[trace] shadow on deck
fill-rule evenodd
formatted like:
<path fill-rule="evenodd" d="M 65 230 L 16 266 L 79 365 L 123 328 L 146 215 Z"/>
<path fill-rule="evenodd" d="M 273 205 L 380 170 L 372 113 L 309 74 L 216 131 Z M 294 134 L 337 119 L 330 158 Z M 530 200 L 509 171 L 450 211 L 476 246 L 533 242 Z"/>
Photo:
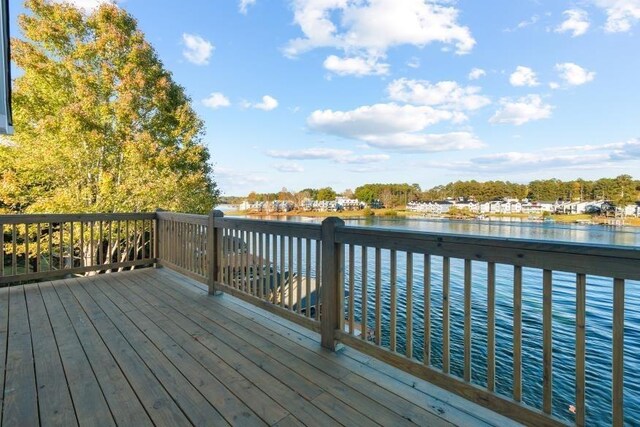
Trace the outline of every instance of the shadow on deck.
<path fill-rule="evenodd" d="M 320 425 L 420 425 L 427 426 L 516 425 L 512 421 L 348 347 L 334 353 L 320 347 L 320 335 L 228 295 L 209 296 L 203 286 L 192 280 L 166 269 L 144 269 L 135 271 L 64 280 L 0 289 L 0 385 L 4 384 L 1 406 L 1 425 L 203 425 Z"/>

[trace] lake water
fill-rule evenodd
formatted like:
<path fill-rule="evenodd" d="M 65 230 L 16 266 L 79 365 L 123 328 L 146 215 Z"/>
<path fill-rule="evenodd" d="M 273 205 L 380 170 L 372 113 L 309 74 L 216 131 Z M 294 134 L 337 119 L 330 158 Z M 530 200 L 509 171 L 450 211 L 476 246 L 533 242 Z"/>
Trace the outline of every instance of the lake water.
<path fill-rule="evenodd" d="M 640 229 L 631 227 L 616 227 L 570 224 L 522 222 L 518 220 L 460 221 L 376 217 L 369 219 L 345 219 L 347 225 L 408 229 L 429 232 L 575 242 L 611 245 L 640 246 Z M 612 279 L 587 276 L 586 347 L 586 377 L 587 421 L 589 425 L 611 425 L 612 313 Z M 574 403 L 575 387 L 575 274 L 553 272 L 553 398 L 554 414 L 569 421 L 575 421 L 569 407 Z M 524 268 L 523 273 L 523 399 L 525 403 L 541 409 L 542 402 L 542 270 Z M 640 425 L 640 282 L 627 281 L 625 289 L 625 338 L 624 365 L 625 379 L 624 400 L 626 425 Z M 496 391 L 510 397 L 512 390 L 513 266 L 496 265 Z M 472 338 L 473 382 L 486 387 L 486 344 L 487 270 L 485 262 L 473 262 L 472 307 Z M 452 259 L 450 308 L 451 336 L 451 374 L 463 377 L 463 261 Z M 442 261 L 440 257 L 432 257 L 431 323 L 432 365 L 441 369 L 442 299 Z M 423 265 L 421 256 L 414 256 L 413 311 L 414 357 L 422 361 L 424 303 L 422 284 Z M 398 252 L 398 329 L 397 352 L 405 353 L 406 277 L 404 273 L 406 254 Z M 382 345 L 389 344 L 389 251 L 383 251 L 382 261 L 383 327 Z M 374 254 L 370 248 L 368 271 L 368 326 L 373 327 Z M 355 253 L 355 318 L 360 321 L 361 272 L 359 247 Z M 318 223 L 322 219 L 293 217 L 279 219 Z"/>

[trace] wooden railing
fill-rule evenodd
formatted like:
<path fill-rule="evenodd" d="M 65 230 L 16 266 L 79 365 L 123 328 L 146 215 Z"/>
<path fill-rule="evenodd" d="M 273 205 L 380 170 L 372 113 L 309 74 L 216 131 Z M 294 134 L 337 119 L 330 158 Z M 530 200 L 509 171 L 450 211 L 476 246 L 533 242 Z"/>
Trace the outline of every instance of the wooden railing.
<path fill-rule="evenodd" d="M 156 256 L 154 252 L 155 244 L 154 229 L 155 213 L 115 213 L 113 214 L 68 214 L 46 215 L 0 215 L 0 235 L 2 239 L 0 262 L 0 286 L 27 281 L 59 278 L 71 274 L 115 271 L 154 263 Z"/>
<path fill-rule="evenodd" d="M 133 217 L 95 217 L 74 219 L 85 224 L 83 231 L 66 241 L 74 227 L 64 229 L 43 252 L 57 262 L 69 258 L 69 248 L 86 247 L 88 229 L 96 233 L 96 224 L 111 220 L 112 230 L 122 230 L 121 221 L 150 221 L 143 246 L 157 256 L 104 265 L 99 263 L 64 270 L 75 273 L 92 269 L 99 271 L 153 261 L 207 284 L 210 293 L 227 292 L 321 333 L 322 346 L 333 349 L 341 342 L 527 425 L 587 425 L 586 341 L 587 285 L 597 280 L 600 286 L 611 287 L 611 421 L 614 426 L 624 426 L 624 363 L 625 288 L 629 281 L 640 281 L 640 248 L 632 248 L 426 233 L 345 226 L 341 219 L 329 218 L 319 224 L 225 218 L 218 210 L 207 216 L 160 212 Z M 554 334 L 558 332 L 556 290 L 571 287 L 571 334 L 575 344 L 575 358 L 558 369 Z M 5 273 L 8 252 L 15 254 L 21 230 L 17 224 L 30 224 L 27 242 L 44 241 L 42 224 L 55 231 L 55 224 L 72 222 L 72 218 L 61 219 L 57 216 L 19 221 L 14 217 L 0 217 L 5 237 Z M 562 396 L 572 402 L 572 413 L 567 416 L 567 408 L 559 408 L 554 391 L 560 378 L 576 391 L 572 397 Z M 540 372 L 534 385 L 526 383 L 523 373 Z M 23 275 L 29 278 L 49 277 L 38 271 Z M 7 235 L 11 235 L 15 250 L 7 252 Z M 121 251 L 128 239 L 115 238 Z M 540 349 L 540 356 L 530 356 L 532 346 Z M 539 332 L 540 339 L 523 340 L 523 336 L 534 336 Z M 533 292 L 537 302 L 524 301 Z M 628 373 L 638 383 L 638 373 Z M 17 267 L 11 267 L 15 279 Z"/>

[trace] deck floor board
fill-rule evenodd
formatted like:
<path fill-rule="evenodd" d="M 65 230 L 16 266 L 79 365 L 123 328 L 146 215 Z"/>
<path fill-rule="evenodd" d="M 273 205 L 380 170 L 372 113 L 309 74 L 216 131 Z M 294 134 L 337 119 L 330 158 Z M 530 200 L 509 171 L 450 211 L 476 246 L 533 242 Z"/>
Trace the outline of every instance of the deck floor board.
<path fill-rule="evenodd" d="M 374 425 L 483 426 L 516 424 L 486 410 L 349 348 L 333 353 L 320 347 L 318 334 L 231 296 L 210 296 L 199 283 L 166 269 L 142 269 L 132 271 L 19 286 L 0 291 L 0 425 L 176 425 L 367 426 Z"/>

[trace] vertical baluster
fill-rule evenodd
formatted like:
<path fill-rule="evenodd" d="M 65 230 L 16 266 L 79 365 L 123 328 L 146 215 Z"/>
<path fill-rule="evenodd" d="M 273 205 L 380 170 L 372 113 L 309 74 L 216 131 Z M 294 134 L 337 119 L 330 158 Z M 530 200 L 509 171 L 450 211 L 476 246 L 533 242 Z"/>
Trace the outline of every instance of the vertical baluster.
<path fill-rule="evenodd" d="M 586 307 L 586 274 L 576 274 L 576 344 L 575 348 L 576 366 L 576 386 L 575 422 L 577 426 L 581 427 L 585 426 L 585 331 Z"/>
<path fill-rule="evenodd" d="M 354 248 L 354 244 L 350 244 L 348 249 L 349 253 L 349 284 L 348 307 L 348 320 L 349 334 L 353 335 L 355 327 L 354 310 Z"/>
<path fill-rule="evenodd" d="M 622 279 L 614 279 L 613 300 L 613 349 L 612 390 L 612 401 L 613 427 L 623 426 L 624 422 L 623 389 L 624 387 L 624 371 L 623 367 L 624 341 L 624 315 L 625 281 Z"/>
<path fill-rule="evenodd" d="M 223 227 L 222 231 L 223 235 L 222 240 L 222 278 L 221 280 L 223 284 L 228 285 L 230 284 L 229 277 L 229 268 L 230 264 L 229 259 L 229 240 L 230 242 L 229 230 Z M 213 250 L 207 246 L 207 256 L 211 256 L 209 252 Z M 207 234 L 213 231 L 211 230 L 207 230 Z"/>
<path fill-rule="evenodd" d="M 522 400 L 522 266 L 514 266 L 514 273 L 513 290 L 514 294 L 513 307 L 513 369 L 514 373 L 513 382 L 513 398 L 517 403 Z"/>
<path fill-rule="evenodd" d="M 376 247 L 375 252 L 375 344 L 380 346 L 381 342 L 381 332 L 382 334 L 381 319 L 382 302 L 381 293 L 381 249 Z"/>
<path fill-rule="evenodd" d="M 108 235 L 107 254 L 108 264 L 110 264 L 112 260 L 111 258 L 112 256 L 112 231 L 113 221 L 109 220 L 108 223 Z"/>
<path fill-rule="evenodd" d="M 412 358 L 413 356 L 413 299 L 412 295 L 413 291 L 413 253 L 407 251 L 406 268 L 406 348 L 405 353 L 407 357 Z"/>
<path fill-rule="evenodd" d="M 4 276 L 4 262 L 5 258 L 4 241 L 4 225 L 1 221 L 0 224 L 0 277 Z"/>
<path fill-rule="evenodd" d="M 294 259 L 293 255 L 293 237 L 289 235 L 288 240 L 287 248 L 288 254 L 288 269 L 289 273 L 287 289 L 288 299 L 288 306 L 289 310 L 293 310 L 293 295 L 294 291 L 293 287 L 294 285 L 293 276 L 294 272 L 293 259 Z"/>
<path fill-rule="evenodd" d="M 390 350 L 394 352 L 396 351 L 397 316 L 397 254 L 396 250 L 391 250 L 390 253 Z"/>
<path fill-rule="evenodd" d="M 311 263 L 311 239 L 307 238 L 306 241 L 306 248 L 305 252 L 306 256 L 305 260 L 306 262 L 306 280 L 305 313 L 307 318 L 311 317 Z"/>
<path fill-rule="evenodd" d="M 297 281 L 296 290 L 297 288 L 296 299 L 297 313 L 301 315 L 301 309 L 302 287 L 302 240 L 299 236 L 297 239 L 297 259 L 296 263 L 297 269 Z"/>
<path fill-rule="evenodd" d="M 121 254 L 122 250 L 121 245 L 121 221 L 119 220 L 117 221 L 116 236 L 116 258 L 118 263 L 121 262 L 121 258 L 122 258 Z M 80 228 L 81 238 L 80 236 L 81 244 L 80 244 L 82 247 L 83 222 L 80 222 Z M 159 257 L 159 254 L 155 255 Z"/>
<path fill-rule="evenodd" d="M 85 255 L 86 257 L 85 248 L 85 241 L 84 237 L 85 231 L 85 225 L 84 221 L 80 221 L 80 230 L 79 245 L 80 267 L 84 267 L 85 265 Z M 121 259 L 121 255 L 119 252 L 119 256 L 118 259 L 120 260 Z"/>
<path fill-rule="evenodd" d="M 16 224 L 12 224 L 12 275 L 17 275 L 17 226 Z"/>
<path fill-rule="evenodd" d="M 443 330 L 443 347 L 442 351 L 443 357 L 442 363 L 444 373 L 449 373 L 450 367 L 450 319 L 449 314 L 450 304 L 449 300 L 450 286 L 450 257 L 443 257 L 443 291 L 442 312 L 443 320 L 442 318 Z"/>
<path fill-rule="evenodd" d="M 368 248 L 365 246 L 361 246 L 361 267 L 362 271 L 361 282 L 361 294 L 362 292 L 361 301 L 361 337 L 363 340 L 367 340 L 368 332 L 367 320 L 368 314 L 368 305 L 367 286 L 368 278 L 367 280 L 368 264 L 367 258 L 368 254 Z"/>
<path fill-rule="evenodd" d="M 61 271 L 64 267 L 64 222 L 60 222 L 59 237 L 60 237 L 59 248 L 59 268 Z"/>
<path fill-rule="evenodd" d="M 25 257 L 24 266 L 25 274 L 29 274 L 29 224 L 25 224 L 25 233 L 24 237 L 25 243 Z"/>
<path fill-rule="evenodd" d="M 130 257 L 130 247 L 129 220 L 125 220 L 125 247 L 126 257 L 125 261 L 129 261 Z M 170 256 L 169 258 L 170 262 L 175 263 L 175 261 L 173 258 L 173 252 L 175 249 L 173 239 L 171 239 L 172 244 L 168 245 L 170 249 Z M 93 250 L 93 221 L 91 224 L 91 236 L 92 252 Z M 171 236 L 174 237 L 173 225 L 173 221 L 171 221 L 169 226 L 171 227 Z"/>
<path fill-rule="evenodd" d="M 280 306 L 284 308 L 285 304 L 285 277 L 286 269 L 285 271 L 286 266 L 285 251 L 285 236 L 281 235 L 279 240 L 280 246 L 280 271 L 279 290 Z"/>
<path fill-rule="evenodd" d="M 322 292 L 321 281 L 321 265 L 322 260 L 321 249 L 321 241 L 316 239 L 316 254 L 315 252 L 316 258 L 316 301 L 315 320 L 319 321 L 321 318 Z"/>
<path fill-rule="evenodd" d="M 472 370 L 471 361 L 471 341 L 472 329 L 471 299 L 472 263 L 470 259 L 465 259 L 464 264 L 464 380 L 470 383 L 471 379 Z"/>
<path fill-rule="evenodd" d="M 41 224 L 38 222 L 36 225 L 36 269 L 39 273 L 41 270 Z M 0 264 L 4 264 L 4 257 L 3 252 L 0 252 Z M 2 226 L 0 223 L 0 237 L 4 238 L 3 237 L 2 231 Z M 3 242 L 0 242 L 0 250 L 2 250 Z M 0 266 L 0 277 L 2 274 L 2 266 Z"/>
<path fill-rule="evenodd" d="M 253 250 L 251 266 L 252 276 L 252 295 L 255 296 L 262 295 L 258 291 L 258 267 L 259 263 L 258 248 L 258 233 L 254 232 L 251 233 L 252 239 L 252 244 Z"/>
<path fill-rule="evenodd" d="M 74 268 L 75 264 L 75 254 L 74 233 L 74 223 L 72 220 L 70 223 L 69 245 L 69 247 L 70 268 Z"/>
<path fill-rule="evenodd" d="M 278 302 L 279 283 L 278 264 L 278 237 L 275 233 L 272 240 L 273 262 L 273 269 L 272 292 L 272 303 L 277 306 Z"/>
<path fill-rule="evenodd" d="M 240 243 L 241 247 L 241 290 L 246 293 L 250 292 L 249 291 L 248 274 L 248 259 L 249 245 L 247 237 L 247 231 L 240 231 L 241 239 L 242 239 Z"/>
<path fill-rule="evenodd" d="M 94 266 L 95 256 L 95 241 L 94 243 L 95 238 L 95 234 L 94 229 L 95 229 L 95 225 L 94 221 L 90 221 L 90 266 Z M 51 224 L 49 224 L 50 228 L 49 227 L 50 235 L 49 233 L 50 241 L 49 239 L 50 247 L 50 251 L 51 249 Z"/>
<path fill-rule="evenodd" d="M 264 296 L 264 288 L 265 290 L 264 275 L 265 270 L 264 266 L 265 264 L 264 257 L 264 233 L 258 233 L 258 261 L 257 274 L 256 274 L 258 281 L 258 297 L 263 300 Z"/>
<path fill-rule="evenodd" d="M 544 269 L 543 272 L 543 411 L 547 414 L 551 414 L 552 408 L 552 271 Z"/>
<path fill-rule="evenodd" d="M 423 363 L 428 366 L 431 364 L 431 288 L 431 256 L 425 253 L 423 262 L 424 264 L 423 287 L 424 311 L 424 316 L 423 320 L 424 324 L 424 336 L 423 343 L 424 341 L 423 356 Z"/>
<path fill-rule="evenodd" d="M 268 300 L 273 291 L 272 282 L 273 273 L 270 261 L 270 234 L 265 233 L 264 240 L 265 238 L 265 263 L 264 261 L 265 266 L 264 287 L 266 292 L 264 296 L 266 300 Z"/>
<path fill-rule="evenodd" d="M 487 388 L 491 391 L 495 391 L 495 263 L 490 262 L 487 266 L 487 332 Z"/>

